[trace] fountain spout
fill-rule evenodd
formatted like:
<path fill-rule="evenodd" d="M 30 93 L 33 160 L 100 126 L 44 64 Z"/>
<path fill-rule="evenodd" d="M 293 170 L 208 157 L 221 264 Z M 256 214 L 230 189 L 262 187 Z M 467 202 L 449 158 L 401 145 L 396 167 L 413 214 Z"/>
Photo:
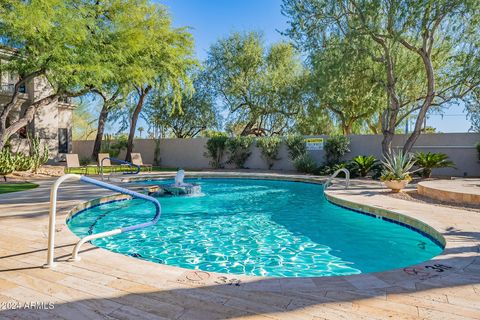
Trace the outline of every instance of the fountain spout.
<path fill-rule="evenodd" d="M 181 168 L 176 174 L 174 179 L 174 183 L 167 184 L 163 185 L 158 185 L 153 187 L 149 187 L 144 191 L 147 191 L 149 195 L 159 196 L 170 195 L 178 196 L 181 195 L 201 195 L 201 189 L 200 185 L 193 183 L 185 183 L 184 181 L 185 175 L 185 171 Z"/>
<path fill-rule="evenodd" d="M 180 186 L 184 185 L 184 181 L 185 171 L 182 169 L 180 169 L 176 174 L 175 178 L 175 182 L 174 185 L 176 186 Z"/>

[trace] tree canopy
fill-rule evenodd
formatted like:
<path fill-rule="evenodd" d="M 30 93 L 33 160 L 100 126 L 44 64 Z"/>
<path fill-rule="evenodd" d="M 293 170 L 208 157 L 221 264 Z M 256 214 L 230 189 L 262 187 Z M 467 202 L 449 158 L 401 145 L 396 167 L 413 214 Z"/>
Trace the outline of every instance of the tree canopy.
<path fill-rule="evenodd" d="M 329 110 L 338 121 L 343 134 L 350 134 L 360 129 L 362 125 L 370 120 L 373 114 L 380 113 L 385 104 L 385 97 L 382 85 L 378 81 L 382 71 L 373 62 L 371 57 L 359 46 L 349 40 L 332 38 L 326 47 L 316 51 L 310 56 L 312 69 L 311 82 L 313 92 L 318 101 L 320 107 Z"/>
<path fill-rule="evenodd" d="M 382 143 L 384 153 L 391 153 L 391 144 L 396 127 L 409 114 L 416 113 L 416 120 L 414 129 L 403 149 L 404 153 L 409 152 L 421 131 L 424 118 L 431 107 L 443 105 L 452 101 L 466 98 L 480 83 L 478 57 L 479 35 L 479 2 L 474 0 L 454 0 L 426 1 L 404 0 L 370 0 L 364 1 L 350 0 L 342 2 L 327 0 L 284 0 L 282 10 L 289 19 L 290 28 L 285 32 L 293 39 L 297 45 L 310 54 L 323 50 L 327 50 L 333 38 L 353 40 L 362 45 L 362 49 L 383 69 L 383 76 L 378 80 L 385 90 L 386 101 L 381 118 L 384 139 Z"/>
<path fill-rule="evenodd" d="M 191 138 L 196 136 L 206 130 L 218 129 L 219 125 L 219 115 L 216 109 L 215 102 L 215 96 L 208 82 L 208 77 L 202 72 L 197 70 L 190 76 L 193 80 L 193 94 L 185 93 L 178 108 L 173 105 L 173 98 L 171 92 L 165 92 L 158 90 L 146 106 L 144 111 L 145 119 L 151 126 L 150 131 L 155 131 L 161 128 L 179 138 Z"/>
<path fill-rule="evenodd" d="M 206 70 L 216 93 L 230 112 L 227 126 L 235 133 L 242 135 L 253 135 L 260 136 L 281 134 L 293 125 L 293 118 L 303 109 L 305 99 L 304 86 L 306 78 L 306 72 L 299 61 L 295 49 L 288 43 L 277 43 L 266 49 L 263 43 L 262 36 L 258 33 L 250 32 L 248 33 L 233 33 L 228 37 L 220 40 L 211 46 L 206 63 Z"/>
<path fill-rule="evenodd" d="M 25 1 L 5 0 L 0 3 L 0 26 L 1 42 L 9 56 L 1 65 L 1 71 L 7 71 L 20 76 L 15 84 L 11 100 L 4 105 L 0 117 L 0 150 L 4 145 L 8 138 L 33 119 L 36 109 L 54 102 L 61 96 L 75 96 L 82 95 L 92 87 L 99 85 L 110 72 L 108 64 L 98 62 L 103 59 L 101 50 L 96 47 L 100 36 L 94 32 L 98 17 L 95 13 L 95 6 L 87 2 L 83 2 L 63 0 Z M 36 97 L 24 110 L 20 117 L 6 124 L 12 111 L 19 105 L 19 92 L 21 87 L 25 85 L 34 78 L 45 78 L 52 89 Z"/>

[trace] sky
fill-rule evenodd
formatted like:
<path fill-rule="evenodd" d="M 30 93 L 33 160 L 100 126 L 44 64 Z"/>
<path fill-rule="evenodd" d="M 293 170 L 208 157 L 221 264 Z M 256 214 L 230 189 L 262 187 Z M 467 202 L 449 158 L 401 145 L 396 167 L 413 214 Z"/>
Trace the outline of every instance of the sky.
<path fill-rule="evenodd" d="M 209 47 L 220 38 L 224 38 L 233 31 L 259 31 L 264 34 L 265 44 L 269 45 L 282 40 L 288 40 L 278 32 L 287 29 L 287 18 L 282 15 L 280 9 L 282 0 L 156 0 L 157 3 L 165 5 L 171 14 L 175 28 L 189 26 L 195 41 L 195 48 L 197 56 L 200 61 L 206 58 Z M 427 126 L 435 127 L 440 132 L 467 132 L 471 123 L 467 120 L 463 105 L 451 106 L 443 115 L 430 115 L 427 121 Z M 148 127 L 142 119 L 139 126 Z"/>

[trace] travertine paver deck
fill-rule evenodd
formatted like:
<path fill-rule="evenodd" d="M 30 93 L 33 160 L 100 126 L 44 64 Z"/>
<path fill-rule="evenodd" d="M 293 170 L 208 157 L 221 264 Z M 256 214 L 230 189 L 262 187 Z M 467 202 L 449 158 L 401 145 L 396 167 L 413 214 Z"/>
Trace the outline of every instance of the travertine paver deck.
<path fill-rule="evenodd" d="M 77 239 L 64 224 L 67 210 L 79 203 L 108 193 L 90 186 L 78 184 L 67 184 L 61 189 L 60 213 L 57 220 L 57 233 L 56 252 L 59 262 L 55 269 L 42 269 L 46 256 L 48 204 L 48 189 L 52 181 L 44 181 L 38 189 L 0 196 L 0 307 L 13 307 L 11 301 L 18 301 L 23 308 L 25 302 L 50 302 L 56 304 L 52 310 L 0 310 L 0 319 L 238 319 L 480 319 L 480 213 L 446 208 L 394 199 L 383 194 L 386 190 L 377 183 L 355 181 L 350 191 L 338 190 L 328 191 L 330 195 L 343 200 L 396 211 L 428 223 L 443 234 L 448 243 L 445 252 L 435 259 L 410 268 L 377 273 L 338 277 L 308 278 L 273 278 L 245 277 L 194 271 L 157 264 L 117 254 L 88 245 L 83 247 L 82 261 L 73 263 L 66 261 Z M 289 176 L 298 179 L 306 178 L 301 176 Z"/>
<path fill-rule="evenodd" d="M 423 181 L 419 183 L 418 189 L 418 193 L 433 199 L 458 203 L 463 204 L 467 203 L 475 205 L 480 205 L 480 179 L 455 179 L 453 180 L 439 180 Z"/>

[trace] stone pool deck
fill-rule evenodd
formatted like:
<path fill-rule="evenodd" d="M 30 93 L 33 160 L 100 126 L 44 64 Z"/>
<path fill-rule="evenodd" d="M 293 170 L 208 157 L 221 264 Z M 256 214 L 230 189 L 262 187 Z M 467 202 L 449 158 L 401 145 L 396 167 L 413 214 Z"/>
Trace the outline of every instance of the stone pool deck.
<path fill-rule="evenodd" d="M 460 204 L 480 205 L 480 179 L 454 179 L 452 180 L 429 180 L 420 182 L 418 188 L 418 193 L 433 199 Z"/>
<path fill-rule="evenodd" d="M 64 223 L 68 211 L 78 204 L 111 193 L 80 183 L 67 183 L 61 188 L 56 233 L 56 255 L 58 263 L 56 269 L 42 269 L 46 259 L 49 188 L 54 180 L 38 181 L 41 187 L 24 192 L 0 195 L 0 319 L 271 319 L 480 319 L 480 212 L 459 210 L 391 198 L 385 195 L 387 191 L 378 182 L 353 181 L 349 191 L 333 188 L 327 193 L 332 197 L 385 211 L 393 211 L 427 223 L 442 234 L 447 242 L 445 251 L 434 259 L 412 267 L 385 272 L 338 277 L 310 278 L 269 278 L 228 275 L 189 270 L 157 264 L 113 253 L 87 244 L 82 249 L 80 262 L 67 262 L 77 238 Z M 35 310 L 31 303 L 47 303 L 42 310 Z M 311 179 L 306 176 L 288 175 L 292 180 Z M 285 176 L 274 174 L 269 177 L 280 178 Z M 49 309 L 48 303 L 54 303 L 54 309 Z M 25 302 L 31 308 L 25 310 Z M 19 306 L 23 309 L 10 310 Z"/>

